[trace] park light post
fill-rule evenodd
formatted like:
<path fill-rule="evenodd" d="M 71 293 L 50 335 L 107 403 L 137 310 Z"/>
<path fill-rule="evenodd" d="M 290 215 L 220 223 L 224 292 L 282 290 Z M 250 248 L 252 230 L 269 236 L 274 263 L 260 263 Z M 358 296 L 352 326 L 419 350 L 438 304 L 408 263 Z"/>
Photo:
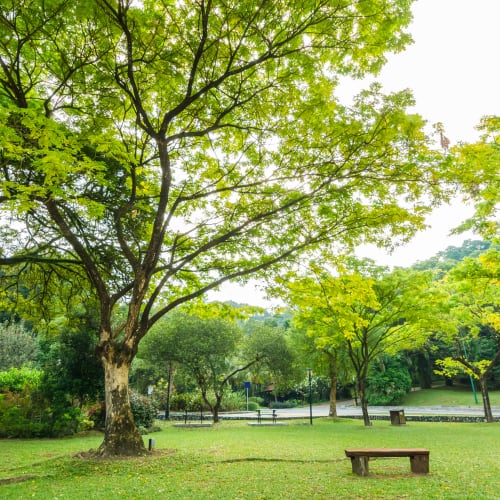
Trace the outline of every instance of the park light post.
<path fill-rule="evenodd" d="M 312 414 L 312 385 L 311 380 L 312 372 L 312 368 L 307 368 L 309 387 L 309 409 L 310 425 L 314 424 L 313 423 Z"/>

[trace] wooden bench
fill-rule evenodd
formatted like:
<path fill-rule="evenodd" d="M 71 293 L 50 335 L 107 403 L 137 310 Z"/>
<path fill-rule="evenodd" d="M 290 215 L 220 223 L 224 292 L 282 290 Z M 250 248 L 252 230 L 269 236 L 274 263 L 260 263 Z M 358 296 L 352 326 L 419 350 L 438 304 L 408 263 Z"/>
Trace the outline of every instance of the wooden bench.
<path fill-rule="evenodd" d="M 409 457 L 411 469 L 413 473 L 429 473 L 429 450 L 420 448 L 409 449 L 381 448 L 373 449 L 345 449 L 346 456 L 351 459 L 352 468 L 352 472 L 362 476 L 366 476 L 370 473 L 368 464 L 369 458 L 387 457 Z"/>
<path fill-rule="evenodd" d="M 268 416 L 272 418 L 273 423 L 276 423 L 278 415 L 275 409 L 269 410 L 264 410 L 258 409 L 257 412 L 257 420 L 259 424 L 261 423 L 262 419 L 262 417 Z"/>

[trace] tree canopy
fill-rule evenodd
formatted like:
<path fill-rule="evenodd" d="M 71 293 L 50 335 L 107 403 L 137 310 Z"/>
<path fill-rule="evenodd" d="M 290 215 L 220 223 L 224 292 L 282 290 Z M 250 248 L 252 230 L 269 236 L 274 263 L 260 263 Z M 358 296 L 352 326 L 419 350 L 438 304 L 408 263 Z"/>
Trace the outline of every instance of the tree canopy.
<path fill-rule="evenodd" d="M 401 350 L 415 348 L 424 343 L 428 336 L 439 327 L 439 305 L 440 291 L 432 285 L 433 273 L 399 269 L 390 272 L 367 261 L 358 262 L 347 259 L 347 264 L 337 264 L 336 268 L 328 269 L 313 265 L 307 276 L 292 279 L 286 285 L 288 289 L 287 297 L 289 302 L 296 311 L 297 321 L 306 328 L 320 350 L 331 349 L 338 353 L 344 351 L 349 358 L 356 376 L 365 425 L 370 425 L 366 396 L 366 382 L 370 365 L 383 354 L 394 354 Z"/>

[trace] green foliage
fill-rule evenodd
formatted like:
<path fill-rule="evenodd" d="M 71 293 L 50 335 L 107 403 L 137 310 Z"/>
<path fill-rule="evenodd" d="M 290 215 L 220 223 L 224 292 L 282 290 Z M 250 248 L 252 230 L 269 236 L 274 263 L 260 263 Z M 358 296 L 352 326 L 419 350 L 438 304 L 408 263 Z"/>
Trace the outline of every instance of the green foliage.
<path fill-rule="evenodd" d="M 34 407 L 30 393 L 24 392 L 20 393 L 11 393 L 9 392 L 0 394 L 0 437 L 5 438 L 21 438 L 44 437 L 50 434 L 47 424 L 42 421 L 43 413 L 43 409 Z"/>
<path fill-rule="evenodd" d="M 466 186 L 475 205 L 475 214 L 458 229 L 461 231 L 472 229 L 483 236 L 486 240 L 498 243 L 500 236 L 500 224 L 498 220 L 498 210 L 500 202 L 500 179 L 498 173 L 498 167 L 500 160 L 500 116 L 484 116 L 478 128 L 482 133 L 480 140 L 473 144 L 461 144 L 452 149 L 458 158 L 449 174 L 453 176 L 456 171 L 461 171 L 461 183 Z"/>
<path fill-rule="evenodd" d="M 395 405 L 400 404 L 407 393 L 411 390 L 412 384 L 411 377 L 406 364 L 400 357 L 388 357 L 373 363 L 368 373 L 366 394 L 369 405 Z"/>
<path fill-rule="evenodd" d="M 179 394 L 175 394 L 171 396 L 170 405 L 171 409 L 175 411 L 194 411 L 200 409 L 201 401 L 199 393 L 181 393 Z"/>
<path fill-rule="evenodd" d="M 248 401 L 248 403 L 247 407 L 249 411 L 254 411 L 260 408 L 260 406 L 257 402 L 253 401 Z"/>
<path fill-rule="evenodd" d="M 33 368 L 24 367 L 20 368 L 10 368 L 9 370 L 0 372 L 0 393 L 9 391 L 12 392 L 18 392 L 29 391 L 37 389 L 40 387 L 43 374 L 43 371 Z"/>
<path fill-rule="evenodd" d="M 221 411 L 235 411 L 244 410 L 246 406 L 246 399 L 244 391 L 226 391 L 222 399 L 221 407 Z"/>
<path fill-rule="evenodd" d="M 65 324 L 57 336 L 48 336 L 40 341 L 41 358 L 44 368 L 45 383 L 46 389 L 54 392 L 62 392 L 82 406 L 87 403 L 102 398 L 104 391 L 104 377 L 102 365 L 96 356 L 95 351 L 97 340 L 95 330 L 83 327 L 76 320 L 72 326 Z"/>
<path fill-rule="evenodd" d="M 67 399 L 64 394 L 59 392 L 51 393 L 45 383 L 44 373 L 38 370 L 24 368 L 19 370 L 14 368 L 6 372 L 0 372 L 0 435 L 4 437 L 48 437 L 61 436 L 73 434 L 79 430 L 82 422 L 82 415 L 80 409 L 74 407 Z M 50 393 L 50 397 L 46 396 Z"/>
<path fill-rule="evenodd" d="M 151 428 L 158 412 L 158 410 L 152 398 L 140 394 L 132 390 L 130 392 L 130 398 L 131 406 L 134 417 L 134 421 L 137 427 L 142 427 L 146 429 Z"/>
<path fill-rule="evenodd" d="M 105 425 L 105 419 L 106 415 L 105 406 L 105 401 L 101 401 L 88 408 L 87 412 L 86 419 L 92 422 L 92 427 L 98 429 L 104 429 Z"/>
<path fill-rule="evenodd" d="M 5 371 L 12 367 L 19 368 L 26 364 L 35 364 L 37 358 L 38 350 L 35 335 L 25 327 L 23 323 L 10 322 L 0 323 L 0 371 Z"/>

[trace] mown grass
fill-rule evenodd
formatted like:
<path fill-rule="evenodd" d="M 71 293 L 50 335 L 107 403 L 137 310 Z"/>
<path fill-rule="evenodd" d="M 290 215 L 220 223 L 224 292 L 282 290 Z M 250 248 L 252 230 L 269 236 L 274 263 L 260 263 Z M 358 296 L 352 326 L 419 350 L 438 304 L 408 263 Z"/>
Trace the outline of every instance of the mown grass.
<path fill-rule="evenodd" d="M 473 393 L 470 387 L 458 386 L 460 387 L 443 387 L 413 391 L 406 396 L 403 402 L 403 406 L 477 406 L 482 408 L 482 397 L 478 388 L 476 393 L 478 404 L 476 405 Z M 490 391 L 489 394 L 490 401 L 492 406 L 500 406 L 500 391 Z"/>
<path fill-rule="evenodd" d="M 155 438 L 155 451 L 148 457 L 124 460 L 98 460 L 79 457 L 74 454 L 98 447 L 102 437 L 96 434 L 67 439 L 22 441 L 0 440 L 0 499 L 40 498 L 49 499 L 136 499 L 147 498 L 176 499 L 362 499 L 429 498 L 450 499 L 495 499 L 500 497 L 500 470 L 499 466 L 500 424 L 410 423 L 404 426 L 391 426 L 388 422 L 378 421 L 366 429 L 359 420 L 316 419 L 312 427 L 303 421 L 292 421 L 287 426 L 251 427 L 244 422 L 224 422 L 212 428 L 177 428 L 165 423 L 162 431 L 144 438 Z M 364 478 L 352 474 L 350 463 L 343 452 L 346 447 L 425 447 L 430 449 L 430 475 L 415 475 L 410 472 L 409 459 L 380 459 L 370 463 L 371 476 Z"/>

